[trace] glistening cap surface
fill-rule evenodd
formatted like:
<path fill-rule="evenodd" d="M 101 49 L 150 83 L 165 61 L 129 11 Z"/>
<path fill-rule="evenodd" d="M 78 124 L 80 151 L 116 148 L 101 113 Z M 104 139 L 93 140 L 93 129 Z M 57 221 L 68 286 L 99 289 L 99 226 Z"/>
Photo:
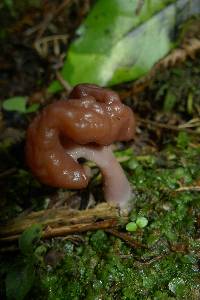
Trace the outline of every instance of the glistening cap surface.
<path fill-rule="evenodd" d="M 132 110 L 121 102 L 116 92 L 90 84 L 80 84 L 74 88 L 70 95 L 69 100 L 63 101 L 58 101 L 46 107 L 32 122 L 29 127 L 27 132 L 26 149 L 26 160 L 34 175 L 42 182 L 48 185 L 59 187 L 75 189 L 80 189 L 86 187 L 88 183 L 88 179 L 81 165 L 68 154 L 66 150 L 68 140 L 78 145 L 109 145 L 116 141 L 127 141 L 133 138 L 135 130 L 135 119 Z"/>

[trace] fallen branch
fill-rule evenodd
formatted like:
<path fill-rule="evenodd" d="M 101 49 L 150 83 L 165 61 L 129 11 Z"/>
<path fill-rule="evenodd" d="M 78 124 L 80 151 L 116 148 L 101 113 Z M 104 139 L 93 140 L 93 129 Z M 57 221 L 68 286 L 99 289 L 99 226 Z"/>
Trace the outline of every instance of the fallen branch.
<path fill-rule="evenodd" d="M 70 210 L 64 207 L 55 209 L 50 209 L 37 212 L 33 212 L 26 216 L 20 216 L 9 223 L 1 226 L 0 231 L 0 243 L 12 242 L 18 239 L 20 235 L 23 231 L 29 227 L 34 224 L 41 224 L 44 228 L 42 236 L 44 238 L 48 238 L 61 236 L 65 236 L 69 234 L 93 230 L 110 228 L 119 226 L 119 225 L 127 223 L 128 219 L 125 213 L 121 215 L 119 211 L 116 207 L 110 207 L 107 203 L 103 203 L 94 208 L 86 210 L 80 211 L 74 210 Z"/>

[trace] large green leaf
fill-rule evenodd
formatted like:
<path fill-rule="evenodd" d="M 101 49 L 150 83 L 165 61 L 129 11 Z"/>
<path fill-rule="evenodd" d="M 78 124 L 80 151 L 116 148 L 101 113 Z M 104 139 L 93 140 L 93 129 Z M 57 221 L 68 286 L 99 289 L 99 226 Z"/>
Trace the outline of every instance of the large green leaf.
<path fill-rule="evenodd" d="M 98 0 L 83 24 L 77 30 L 77 37 L 69 48 L 66 59 L 61 74 L 72 86 L 81 82 L 88 82 L 103 85 L 112 85 L 121 82 L 135 79 L 148 72 L 155 62 L 167 54 L 173 45 L 172 40 L 172 34 L 177 25 L 188 17 L 193 13 L 194 4 L 189 0 L 148 0 L 144 1 L 128 0 L 124 1 L 120 0 Z M 55 92 L 61 89 L 61 85 L 56 80 L 49 88 L 49 92 Z M 141 3 L 141 8 L 138 14 L 138 3 Z"/>

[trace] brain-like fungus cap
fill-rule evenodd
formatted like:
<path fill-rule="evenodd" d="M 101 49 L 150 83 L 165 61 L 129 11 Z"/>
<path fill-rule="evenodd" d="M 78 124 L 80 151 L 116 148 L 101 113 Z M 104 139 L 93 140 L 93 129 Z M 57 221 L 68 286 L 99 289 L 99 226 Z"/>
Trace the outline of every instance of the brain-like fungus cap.
<path fill-rule="evenodd" d="M 64 101 L 58 101 L 49 105 L 40 112 L 31 123 L 27 131 L 26 150 L 26 157 L 27 163 L 33 173 L 42 183 L 52 186 L 73 189 L 81 189 L 86 187 L 89 179 L 82 165 L 78 163 L 78 158 L 83 157 L 96 163 L 102 172 L 104 183 L 104 189 L 105 199 L 109 202 L 126 208 L 131 197 L 131 190 L 130 185 L 121 167 L 114 157 L 110 146 L 113 142 L 130 140 L 134 137 L 135 127 L 135 119 L 132 110 L 121 102 L 119 96 L 114 91 L 89 84 L 80 84 L 73 88 L 68 100 Z"/>

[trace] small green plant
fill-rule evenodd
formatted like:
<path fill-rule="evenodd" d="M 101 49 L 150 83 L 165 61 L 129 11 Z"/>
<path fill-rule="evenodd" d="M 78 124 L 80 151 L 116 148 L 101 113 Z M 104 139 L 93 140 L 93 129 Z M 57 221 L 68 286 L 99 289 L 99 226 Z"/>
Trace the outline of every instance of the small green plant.
<path fill-rule="evenodd" d="M 9 111 L 15 111 L 20 113 L 24 113 L 25 114 L 34 112 L 38 110 L 39 106 L 40 105 L 36 103 L 31 105 L 32 106 L 27 107 L 27 98 L 22 96 L 18 96 L 16 97 L 12 97 L 5 100 L 3 102 L 2 106 L 4 110 Z"/>
<path fill-rule="evenodd" d="M 13 0 L 3 0 L 4 7 L 5 6 L 7 7 L 11 10 L 13 7 Z"/>
<path fill-rule="evenodd" d="M 133 221 L 129 222 L 126 226 L 126 230 L 130 232 L 133 232 L 137 230 L 138 228 L 142 228 L 146 227 L 148 223 L 148 219 L 145 217 L 138 217 L 135 222 Z"/>
<path fill-rule="evenodd" d="M 129 222 L 126 226 L 126 230 L 130 232 L 133 232 L 137 230 L 137 224 L 134 222 Z"/>
<path fill-rule="evenodd" d="M 31 288 L 33 284 L 36 274 L 36 266 L 40 263 L 42 259 L 42 255 L 46 252 L 46 247 L 42 245 L 38 245 L 42 234 L 42 228 L 39 224 L 34 224 L 23 232 L 19 239 L 19 244 L 20 254 L 15 260 L 13 264 L 8 267 L 5 281 L 6 287 L 6 295 L 8 300 L 14 299 L 17 300 L 23 300 Z"/>

